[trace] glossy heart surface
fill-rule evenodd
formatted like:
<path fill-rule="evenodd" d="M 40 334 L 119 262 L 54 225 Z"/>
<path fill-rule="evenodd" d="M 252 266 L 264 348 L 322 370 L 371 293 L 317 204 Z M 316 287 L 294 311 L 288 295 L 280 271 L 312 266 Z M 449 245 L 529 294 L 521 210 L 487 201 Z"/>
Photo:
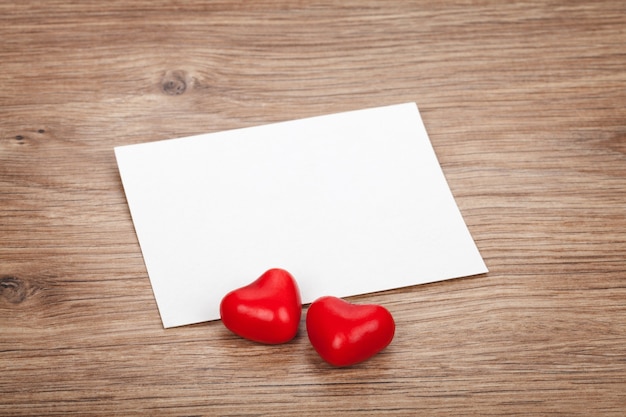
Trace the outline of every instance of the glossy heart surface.
<path fill-rule="evenodd" d="M 307 312 L 306 326 L 309 339 L 314 348 L 323 359 L 332 365 L 339 367 L 349 366 L 364 361 L 373 356 L 389 345 L 395 334 L 395 322 L 390 312 L 385 308 L 377 304 L 359 305 L 353 304 L 336 297 L 326 296 L 318 299 L 312 303 Z"/>
<path fill-rule="evenodd" d="M 290 273 L 283 269 L 275 268 L 267 271 L 253 282 L 248 285 L 232 291 L 225 295 L 220 304 L 220 314 L 223 324 L 234 333 L 244 338 L 257 342 L 269 344 L 278 344 L 287 342 L 294 338 L 297 332 L 302 312 L 302 307 L 300 293 L 296 281 Z"/>

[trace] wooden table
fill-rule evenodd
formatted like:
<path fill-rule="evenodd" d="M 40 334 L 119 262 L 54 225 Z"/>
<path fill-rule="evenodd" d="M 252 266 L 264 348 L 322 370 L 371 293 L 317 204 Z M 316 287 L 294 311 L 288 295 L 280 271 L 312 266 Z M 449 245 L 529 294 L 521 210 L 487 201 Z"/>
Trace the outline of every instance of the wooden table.
<path fill-rule="evenodd" d="M 624 416 L 626 405 L 626 4 L 622 1 L 321 1 L 72 1 L 1 1 L 0 7 L 0 415 L 179 415 L 505 415 Z M 486 275 L 400 289 L 350 300 L 385 304 L 397 320 L 397 334 L 391 345 L 373 359 L 348 369 L 333 369 L 314 353 L 303 330 L 292 343 L 272 347 L 251 343 L 228 332 L 219 321 L 164 330 L 162 326 L 119 177 L 112 147 L 409 101 L 416 101 L 447 179 L 470 230 L 490 270 Z"/>

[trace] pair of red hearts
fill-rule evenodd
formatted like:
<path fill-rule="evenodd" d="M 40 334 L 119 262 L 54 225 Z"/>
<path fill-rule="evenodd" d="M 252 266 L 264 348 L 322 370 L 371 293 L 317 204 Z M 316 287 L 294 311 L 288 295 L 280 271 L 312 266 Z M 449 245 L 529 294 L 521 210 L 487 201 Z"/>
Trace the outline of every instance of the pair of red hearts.
<path fill-rule="evenodd" d="M 379 305 L 355 305 L 336 297 L 324 296 L 313 302 L 307 310 L 306 327 L 310 342 L 319 355 L 330 364 L 338 367 L 349 366 L 366 360 L 385 348 L 393 338 L 395 330 L 395 322 L 388 310 Z M 223 324 L 234 333 L 240 336 L 257 342 L 271 344 L 285 343 L 294 338 L 298 330 L 302 309 L 301 299 L 297 283 L 290 273 L 282 269 L 275 268 L 267 271 L 251 284 L 232 291 L 223 298 L 220 307 L 220 313 Z"/>

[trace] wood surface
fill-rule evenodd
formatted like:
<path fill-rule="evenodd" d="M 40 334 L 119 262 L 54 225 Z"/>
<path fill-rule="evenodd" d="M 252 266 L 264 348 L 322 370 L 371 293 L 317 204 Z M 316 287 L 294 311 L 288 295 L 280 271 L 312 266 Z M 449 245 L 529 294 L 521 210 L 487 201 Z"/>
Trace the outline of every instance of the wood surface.
<path fill-rule="evenodd" d="M 624 416 L 626 411 L 626 7 L 625 1 L 367 0 L 292 1 L 0 1 L 0 416 L 228 415 L 417 415 Z M 396 318 L 397 334 L 391 345 L 371 360 L 347 369 L 332 369 L 314 353 L 303 330 L 290 344 L 270 347 L 249 342 L 229 333 L 219 321 L 165 330 L 161 324 L 115 162 L 113 147 L 410 101 L 417 102 L 442 168 L 465 220 L 490 270 L 489 274 L 356 297 L 350 301 L 384 304 Z"/>

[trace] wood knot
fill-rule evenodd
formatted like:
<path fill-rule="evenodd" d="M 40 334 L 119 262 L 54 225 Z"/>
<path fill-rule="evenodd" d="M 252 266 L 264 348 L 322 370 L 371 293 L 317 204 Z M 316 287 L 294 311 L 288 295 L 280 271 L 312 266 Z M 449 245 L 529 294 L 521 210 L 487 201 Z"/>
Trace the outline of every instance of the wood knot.
<path fill-rule="evenodd" d="M 18 304 L 22 302 L 27 298 L 29 291 L 28 285 L 22 280 L 16 277 L 12 276 L 5 276 L 0 278 L 0 296 L 5 299 L 9 302 L 13 304 Z"/>
<path fill-rule="evenodd" d="M 172 95 L 180 95 L 184 93 L 187 88 L 187 77 L 185 71 L 168 71 L 163 78 L 161 84 L 162 90 L 165 94 Z"/>
<path fill-rule="evenodd" d="M 28 132 L 24 134 L 18 134 L 14 136 L 14 138 L 17 144 L 21 145 L 25 144 L 27 140 L 36 139 L 42 135 L 46 133 L 46 129 L 39 129 L 35 132 L 39 135 L 33 135 L 32 132 Z"/>

